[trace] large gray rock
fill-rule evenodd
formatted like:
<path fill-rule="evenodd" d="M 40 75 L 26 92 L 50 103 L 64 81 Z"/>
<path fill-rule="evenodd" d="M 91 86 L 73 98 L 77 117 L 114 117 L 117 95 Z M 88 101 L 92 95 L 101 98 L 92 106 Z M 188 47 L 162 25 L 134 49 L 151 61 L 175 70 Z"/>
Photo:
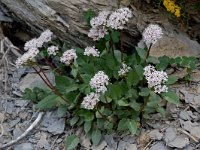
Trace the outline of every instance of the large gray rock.
<path fill-rule="evenodd" d="M 26 75 L 20 82 L 20 89 L 23 93 L 25 89 L 28 88 L 33 89 L 35 87 L 44 88 L 48 88 L 48 87 L 39 76 L 38 74 L 34 73 L 30 73 Z M 53 73 L 51 72 L 47 72 L 45 73 L 48 78 L 53 85 L 55 84 L 55 77 Z"/>

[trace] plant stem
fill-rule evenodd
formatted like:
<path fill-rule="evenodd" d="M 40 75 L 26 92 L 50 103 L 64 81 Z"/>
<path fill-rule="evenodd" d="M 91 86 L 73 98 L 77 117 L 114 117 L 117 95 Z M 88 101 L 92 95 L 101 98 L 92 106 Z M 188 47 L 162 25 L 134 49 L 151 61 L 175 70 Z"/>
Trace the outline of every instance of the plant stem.
<path fill-rule="evenodd" d="M 65 100 L 63 101 L 69 103 L 69 101 L 63 97 L 63 95 L 53 86 L 44 72 L 42 68 L 38 65 L 37 65 L 40 69 L 40 71 L 38 71 L 33 65 L 33 68 L 35 71 L 45 83 L 52 91 L 53 92 L 62 99 Z M 40 74 L 41 72 L 43 75 L 43 76 Z"/>
<path fill-rule="evenodd" d="M 120 42 L 121 56 L 121 62 L 123 62 L 124 58 L 123 53 L 124 51 L 122 37 L 123 31 L 121 29 L 120 38 Z"/>
<path fill-rule="evenodd" d="M 149 47 L 145 58 L 145 63 L 146 61 L 149 56 L 151 47 L 152 47 L 152 42 Z"/>
<path fill-rule="evenodd" d="M 111 123 L 113 123 L 113 124 L 115 123 L 111 121 L 107 118 L 108 117 L 104 115 L 96 108 L 97 111 L 101 116 L 103 118 Z"/>
<path fill-rule="evenodd" d="M 110 39 L 109 43 L 112 50 L 112 54 L 114 58 L 114 48 L 112 36 L 111 31 L 109 31 Z"/>

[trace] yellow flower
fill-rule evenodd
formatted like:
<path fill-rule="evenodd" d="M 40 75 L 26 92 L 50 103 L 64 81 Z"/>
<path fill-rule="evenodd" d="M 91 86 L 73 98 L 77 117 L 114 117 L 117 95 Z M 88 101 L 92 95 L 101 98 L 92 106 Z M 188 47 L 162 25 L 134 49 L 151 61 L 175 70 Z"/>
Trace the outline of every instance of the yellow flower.
<path fill-rule="evenodd" d="M 177 5 L 175 3 L 173 0 L 164 0 L 163 3 L 164 6 L 166 7 L 167 11 L 173 13 L 176 17 L 180 17 L 180 12 L 181 8 Z"/>

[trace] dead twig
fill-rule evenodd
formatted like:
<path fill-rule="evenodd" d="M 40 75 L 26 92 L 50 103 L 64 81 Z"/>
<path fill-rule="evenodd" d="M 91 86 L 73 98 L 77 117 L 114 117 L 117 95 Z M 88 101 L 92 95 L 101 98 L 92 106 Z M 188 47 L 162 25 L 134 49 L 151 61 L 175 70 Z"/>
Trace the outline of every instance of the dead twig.
<path fill-rule="evenodd" d="M 13 140 L 8 143 L 4 145 L 0 146 L 0 149 L 2 150 L 15 144 L 20 141 L 20 140 L 24 138 L 38 125 L 42 118 L 44 114 L 44 112 L 40 112 L 38 115 L 38 117 L 36 119 L 28 128 L 23 134 L 14 140 Z"/>
<path fill-rule="evenodd" d="M 148 142 L 147 145 L 143 148 L 142 149 L 142 150 L 146 150 L 148 147 L 153 141 L 154 140 L 150 140 L 149 144 Z"/>
<path fill-rule="evenodd" d="M 177 131 L 179 131 L 190 137 L 193 141 L 198 142 L 199 142 L 196 138 L 186 131 L 180 128 L 178 128 Z"/>

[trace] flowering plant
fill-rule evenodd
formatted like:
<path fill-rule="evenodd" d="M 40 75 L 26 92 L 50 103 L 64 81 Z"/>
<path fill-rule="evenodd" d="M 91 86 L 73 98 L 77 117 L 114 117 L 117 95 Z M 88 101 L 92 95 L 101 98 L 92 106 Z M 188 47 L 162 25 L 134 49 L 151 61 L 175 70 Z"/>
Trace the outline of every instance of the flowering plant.
<path fill-rule="evenodd" d="M 55 42 L 50 42 L 53 39 L 51 31 L 47 30 L 41 34 L 39 38 L 35 38 L 25 44 L 25 50 L 29 50 L 23 56 L 17 59 L 16 63 L 18 67 L 25 65 L 33 67 L 43 80 L 49 87 L 49 91 L 34 90 L 27 89 L 25 93 L 25 98 L 34 100 L 37 104 L 37 108 L 41 109 L 58 108 L 58 112 L 62 117 L 66 111 L 71 111 L 71 117 L 68 123 L 72 126 L 79 126 L 83 125 L 85 133 L 92 140 L 93 144 L 98 144 L 101 139 L 102 131 L 106 130 L 110 132 L 114 131 L 123 132 L 128 130 L 133 134 L 137 134 L 144 118 L 148 118 L 149 114 L 156 112 L 165 113 L 164 108 L 158 104 L 163 100 L 176 104 L 180 103 L 177 95 L 169 89 L 168 85 L 174 83 L 178 80 L 172 76 L 168 76 L 164 70 L 159 71 L 160 64 L 158 58 L 154 58 L 149 55 L 152 45 L 162 38 L 162 28 L 157 25 L 151 24 L 143 31 L 143 39 L 147 46 L 147 49 L 136 48 L 134 53 L 130 54 L 125 54 L 122 42 L 120 39 L 120 32 L 117 30 L 123 30 L 126 24 L 132 16 L 131 10 L 127 8 L 121 8 L 116 11 L 102 11 L 98 16 L 91 19 L 90 22 L 91 28 L 88 34 L 93 40 L 98 42 L 98 49 L 94 46 L 87 46 L 84 50 L 79 48 L 67 50 L 65 44 L 61 45 L 55 45 Z M 42 68 L 37 62 L 38 59 L 42 59 L 50 66 L 55 75 L 55 86 L 49 81 Z M 78 143 L 77 137 L 72 136 L 67 139 L 66 145 L 74 147 Z M 117 45 L 121 45 L 121 50 L 115 50 Z M 74 140 L 75 145 L 70 145 L 70 140 Z M 42 93 L 44 96 L 37 96 Z"/>

